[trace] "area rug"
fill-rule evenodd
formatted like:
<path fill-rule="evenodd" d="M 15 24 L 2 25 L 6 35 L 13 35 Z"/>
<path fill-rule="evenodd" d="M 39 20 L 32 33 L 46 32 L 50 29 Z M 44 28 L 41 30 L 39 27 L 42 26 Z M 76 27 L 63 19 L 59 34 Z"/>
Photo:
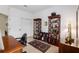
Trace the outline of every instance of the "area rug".
<path fill-rule="evenodd" d="M 44 43 L 37 40 L 34 40 L 28 43 L 42 52 L 45 53 L 50 47 L 50 45 Z"/>

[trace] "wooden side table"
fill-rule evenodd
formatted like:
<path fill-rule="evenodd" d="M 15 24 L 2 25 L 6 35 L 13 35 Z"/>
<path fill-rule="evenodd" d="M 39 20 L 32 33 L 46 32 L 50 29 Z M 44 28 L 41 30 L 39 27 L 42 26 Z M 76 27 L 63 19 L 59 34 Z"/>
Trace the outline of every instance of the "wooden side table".
<path fill-rule="evenodd" d="M 68 45 L 65 43 L 60 43 L 59 46 L 59 53 L 79 53 L 79 47 L 74 46 L 76 45 L 70 46 L 72 45 Z"/>

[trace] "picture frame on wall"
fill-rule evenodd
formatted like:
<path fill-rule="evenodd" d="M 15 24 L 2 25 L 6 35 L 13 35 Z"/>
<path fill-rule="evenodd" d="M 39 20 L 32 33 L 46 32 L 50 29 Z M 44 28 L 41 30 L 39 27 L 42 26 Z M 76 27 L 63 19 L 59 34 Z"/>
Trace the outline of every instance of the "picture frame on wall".
<path fill-rule="evenodd" d="M 46 22 L 45 20 L 44 25 L 47 26 L 47 21 Z"/>

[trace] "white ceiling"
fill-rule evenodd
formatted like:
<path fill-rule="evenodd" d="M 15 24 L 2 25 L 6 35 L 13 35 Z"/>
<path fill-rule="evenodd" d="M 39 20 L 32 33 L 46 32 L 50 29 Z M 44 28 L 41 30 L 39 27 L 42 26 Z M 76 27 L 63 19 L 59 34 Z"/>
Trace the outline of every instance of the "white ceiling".
<path fill-rule="evenodd" d="M 27 7 L 24 7 L 24 5 L 12 5 L 11 7 L 13 7 L 26 11 L 33 13 L 35 13 L 41 11 L 50 7 L 52 6 L 50 5 L 25 5 Z"/>

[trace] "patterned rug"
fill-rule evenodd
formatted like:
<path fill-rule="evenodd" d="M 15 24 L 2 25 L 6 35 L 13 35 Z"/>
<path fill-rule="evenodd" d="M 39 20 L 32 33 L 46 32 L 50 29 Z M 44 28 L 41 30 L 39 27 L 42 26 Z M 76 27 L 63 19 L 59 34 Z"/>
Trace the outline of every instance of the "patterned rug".
<path fill-rule="evenodd" d="M 42 52 L 45 53 L 50 47 L 50 45 L 44 43 L 37 40 L 34 40 L 28 43 Z"/>

